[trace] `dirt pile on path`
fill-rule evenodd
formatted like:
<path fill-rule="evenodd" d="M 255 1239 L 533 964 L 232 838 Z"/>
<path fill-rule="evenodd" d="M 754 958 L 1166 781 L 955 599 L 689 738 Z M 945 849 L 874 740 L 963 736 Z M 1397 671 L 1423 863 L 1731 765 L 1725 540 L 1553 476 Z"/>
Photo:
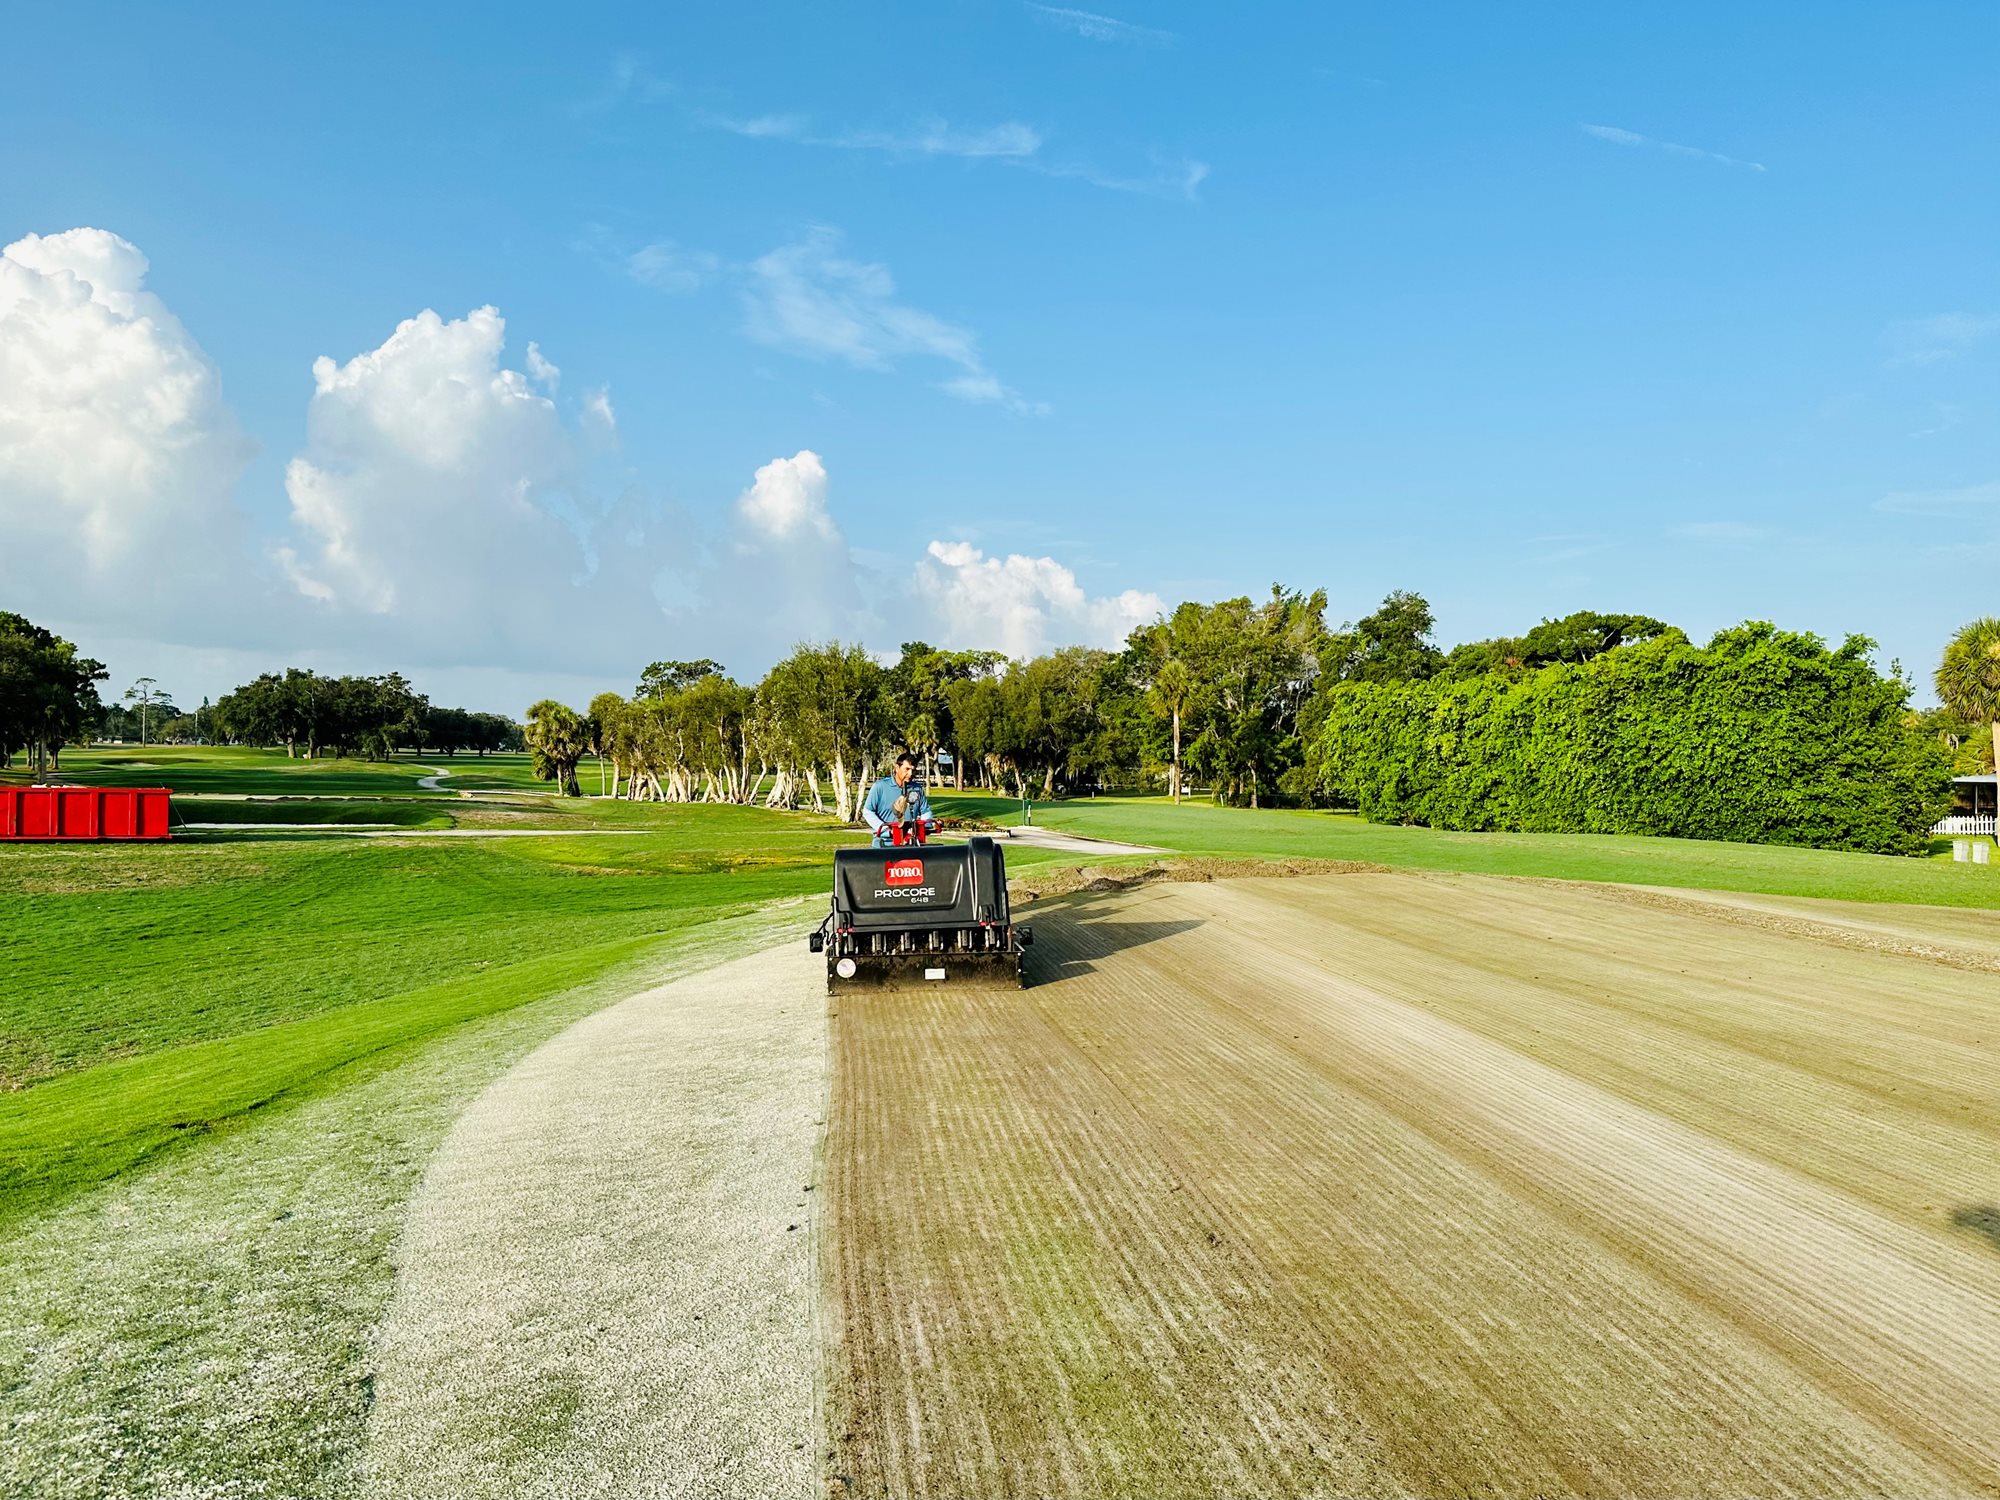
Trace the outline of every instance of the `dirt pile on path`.
<path fill-rule="evenodd" d="M 2000 1020 L 1985 980 L 1912 959 L 1552 885 L 1396 874 L 1355 878 L 1144 884 L 1038 915 L 1035 988 L 844 997 L 835 1020 L 826 1283 L 842 1329 L 828 1385 L 834 1491 L 852 1495 L 1366 1493 L 1557 1495 L 2000 1494 L 2000 1241 Z"/>

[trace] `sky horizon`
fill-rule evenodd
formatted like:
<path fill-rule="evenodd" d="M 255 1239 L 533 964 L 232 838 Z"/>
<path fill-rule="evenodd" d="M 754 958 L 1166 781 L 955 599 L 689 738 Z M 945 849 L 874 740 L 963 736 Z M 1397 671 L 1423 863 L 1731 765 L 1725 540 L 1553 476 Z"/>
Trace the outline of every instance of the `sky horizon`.
<path fill-rule="evenodd" d="M 1585 609 L 1653 614 L 1702 639 L 1744 619 L 1878 642 L 1932 702 L 1928 678 L 1951 631 L 1978 615 L 2000 499 L 2000 298 L 1991 85 L 2000 15 L 1961 4 L 1756 15 L 1714 5 L 1653 14 L 1555 6 L 1525 18 L 1462 5 L 1408 15 L 1154 3 L 1101 9 L 960 0 L 945 5 L 552 14 L 516 7 L 171 10 L 87 4 L 14 16 L 0 95 L 0 598 L 110 665 L 107 698 L 152 675 L 186 707 L 282 666 L 407 674 L 437 702 L 518 714 L 535 698 L 630 690 L 649 660 L 713 656 L 750 679 L 802 637 L 1034 650 L 1106 644 L 1178 601 L 1325 587 L 1334 625 L 1407 588 L 1430 600 L 1444 647 Z"/>

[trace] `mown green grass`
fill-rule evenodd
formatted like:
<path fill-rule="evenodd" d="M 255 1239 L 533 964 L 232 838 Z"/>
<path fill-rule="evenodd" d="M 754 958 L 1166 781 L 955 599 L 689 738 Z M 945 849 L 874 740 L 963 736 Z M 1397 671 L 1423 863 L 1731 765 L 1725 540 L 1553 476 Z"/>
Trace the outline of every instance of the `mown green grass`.
<path fill-rule="evenodd" d="M 0 1215 L 118 1172 L 163 1146 L 305 1088 L 353 1060 L 582 982 L 691 924 L 825 887 L 829 851 L 850 835 L 828 821 L 739 808 L 651 808 L 619 813 L 648 830 L 632 837 L 420 840 L 288 835 L 198 838 L 165 845 L 35 845 L 0 849 L 0 904 L 9 910 L 8 941 L 0 945 L 0 1081 L 13 1092 L 0 1095 Z"/>
<path fill-rule="evenodd" d="M 62 755 L 59 776 L 63 780 L 92 785 L 131 787 L 167 787 L 178 792 L 247 795 L 384 795 L 449 796 L 450 791 L 429 792 L 416 784 L 429 773 L 426 762 L 404 756 L 386 763 L 357 759 L 292 759 L 282 751 L 225 747 L 127 745 L 68 749 Z M 12 771 L 0 772 L 0 783 L 23 784 L 31 778 L 19 764 Z"/>
<path fill-rule="evenodd" d="M 1370 861 L 1394 867 L 1701 888 L 1864 901 L 2000 908 L 2000 867 L 1776 846 L 1646 837 L 1504 833 L 1461 833 L 1369 823 L 1351 815 L 1306 811 L 1223 808 L 1207 801 L 1187 801 L 1176 807 L 1164 797 L 1110 797 L 1034 804 L 1034 823 L 1091 837 L 1161 846 L 1195 854 L 1296 856 Z M 1009 824 L 1020 822 L 1020 804 L 1012 798 L 940 792 L 932 799 L 940 811 L 959 812 Z"/>
<path fill-rule="evenodd" d="M 354 1060 L 583 982 L 695 924 L 781 898 L 827 891 L 831 850 L 860 836 L 827 818 L 738 807 L 638 805 L 612 802 L 329 801 L 187 802 L 205 821 L 218 808 L 275 822 L 449 820 L 463 828 L 554 829 L 553 836 L 525 838 L 359 838 L 314 831 L 202 833 L 165 844 L 40 844 L 0 847 L 0 905 L 10 913 L 0 974 L 0 1217 L 122 1170 L 166 1145 L 303 1090 Z M 1020 850 L 1023 866 L 1050 857 Z"/>
<path fill-rule="evenodd" d="M 255 825 L 304 824 L 329 828 L 381 825 L 403 828 L 446 829 L 458 826 L 457 812 L 466 805 L 458 800 L 366 797 L 317 798 L 301 796 L 263 797 L 251 800 L 219 796 L 177 797 L 172 804 L 176 837 L 200 836 L 189 824 L 231 824 L 231 836 L 255 830 Z"/>

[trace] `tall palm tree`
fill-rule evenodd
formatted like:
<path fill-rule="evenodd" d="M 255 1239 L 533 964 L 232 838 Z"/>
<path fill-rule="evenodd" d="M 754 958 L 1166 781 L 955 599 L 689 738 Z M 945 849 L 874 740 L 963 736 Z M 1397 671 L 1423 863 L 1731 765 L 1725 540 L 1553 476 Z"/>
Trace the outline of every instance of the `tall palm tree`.
<path fill-rule="evenodd" d="M 1982 617 L 1962 627 L 1946 647 L 1933 681 L 1943 705 L 1964 717 L 1992 725 L 1994 736 L 1994 754 L 2000 758 L 2000 618 Z"/>
<path fill-rule="evenodd" d="M 1197 690 L 1197 679 L 1185 659 L 1171 655 L 1160 665 L 1151 690 L 1155 702 L 1171 718 L 1172 760 L 1170 787 L 1172 801 L 1177 804 L 1181 801 L 1182 779 L 1182 737 L 1183 717 Z"/>
<path fill-rule="evenodd" d="M 537 779 L 556 781 L 562 796 L 581 796 L 575 773 L 577 763 L 586 752 L 589 738 L 585 720 L 571 709 L 557 701 L 544 699 L 529 708 L 523 734 L 532 756 L 533 772 Z"/>

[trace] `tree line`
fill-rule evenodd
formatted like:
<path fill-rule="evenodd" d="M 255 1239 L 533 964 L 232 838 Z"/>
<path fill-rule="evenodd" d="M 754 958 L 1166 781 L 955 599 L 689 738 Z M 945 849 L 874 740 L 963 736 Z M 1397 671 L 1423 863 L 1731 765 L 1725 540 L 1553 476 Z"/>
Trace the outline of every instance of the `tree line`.
<path fill-rule="evenodd" d="M 1399 590 L 1359 620 L 1328 626 L 1326 594 L 1276 587 L 1265 597 L 1182 603 L 1111 650 L 1067 646 L 1024 661 L 910 641 L 887 665 L 852 643 L 803 643 L 754 684 L 737 683 L 714 661 L 660 661 L 647 668 L 632 695 L 602 694 L 582 713 L 549 699 L 530 709 L 525 734 L 539 773 L 575 794 L 581 762 L 599 757 L 598 793 L 644 800 L 733 802 L 813 809 L 852 819 L 871 780 L 903 749 L 920 756 L 928 779 L 1042 797 L 1114 785 L 1158 787 L 1177 799 L 1196 786 L 1223 804 L 1355 807 L 1371 818 L 1453 828 L 1659 833 L 1912 853 L 1949 800 L 1950 755 L 1909 701 L 1910 683 L 1872 665 L 1873 642 L 1855 636 L 1837 646 L 1753 621 L 1697 645 L 1671 624 L 1645 615 L 1585 611 L 1444 651 L 1425 598 Z M 2000 646 L 1987 661 L 2000 718 Z"/>
<path fill-rule="evenodd" d="M 520 725 L 502 715 L 435 706 L 397 671 L 377 676 L 329 676 L 291 667 L 280 673 L 267 673 L 221 697 L 209 712 L 207 742 L 284 747 L 289 757 L 348 756 L 387 759 L 399 749 L 451 756 L 463 751 L 481 754 L 522 748 Z"/>
<path fill-rule="evenodd" d="M 598 791 L 640 800 L 756 802 L 775 807 L 805 806 L 849 817 L 889 755 L 906 749 L 920 757 L 928 779 L 1047 797 L 1109 785 L 1159 784 L 1177 799 L 1194 783 L 1228 803 L 1319 802 L 1328 791 L 1311 751 L 1336 685 L 1530 670 L 1544 662 L 1582 659 L 1668 628 L 1643 616 L 1582 614 L 1538 626 L 1521 638 L 1479 642 L 1446 655 L 1432 643 L 1433 615 L 1421 596 L 1398 592 L 1362 620 L 1328 628 L 1326 595 L 1275 586 L 1267 597 L 1186 603 L 1132 634 L 1119 651 L 1070 646 L 1019 662 L 986 650 L 946 650 L 918 640 L 885 666 L 856 644 L 803 643 L 754 684 L 737 683 L 714 660 L 654 662 L 629 696 L 603 693 L 582 712 L 548 699 L 529 709 L 525 734 L 540 774 L 571 794 L 582 790 L 576 769 L 589 756 L 603 762 Z"/>
<path fill-rule="evenodd" d="M 16 755 L 24 755 L 30 772 L 40 774 L 58 768 L 61 749 L 88 737 L 104 708 L 96 686 L 109 676 L 102 663 L 80 655 L 74 644 L 14 613 L 0 610 L 0 769 L 11 768 Z"/>

